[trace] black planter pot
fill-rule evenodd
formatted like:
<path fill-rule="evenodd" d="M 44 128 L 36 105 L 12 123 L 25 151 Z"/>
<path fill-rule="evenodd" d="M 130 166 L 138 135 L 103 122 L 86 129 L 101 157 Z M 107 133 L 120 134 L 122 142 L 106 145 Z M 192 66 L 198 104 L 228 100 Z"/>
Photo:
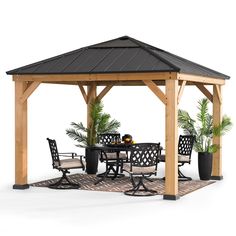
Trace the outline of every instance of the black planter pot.
<path fill-rule="evenodd" d="M 95 150 L 91 148 L 86 148 L 85 159 L 86 157 L 86 170 L 87 174 L 95 174 L 97 173 L 98 165 L 98 151 Z"/>
<path fill-rule="evenodd" d="M 211 179 L 212 167 L 212 153 L 204 152 L 199 152 L 198 155 L 198 168 L 199 172 L 200 180 L 209 180 Z"/>

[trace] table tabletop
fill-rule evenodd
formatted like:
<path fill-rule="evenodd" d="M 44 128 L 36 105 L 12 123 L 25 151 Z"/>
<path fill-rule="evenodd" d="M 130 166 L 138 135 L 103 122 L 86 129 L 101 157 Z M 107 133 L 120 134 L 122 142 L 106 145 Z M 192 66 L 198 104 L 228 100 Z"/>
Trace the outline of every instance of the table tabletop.
<path fill-rule="evenodd" d="M 112 152 L 129 151 L 131 149 L 132 145 L 131 144 L 127 144 L 121 143 L 119 144 L 108 144 L 100 145 L 96 145 L 92 147 L 90 147 L 94 150 L 102 151 L 107 152 Z"/>

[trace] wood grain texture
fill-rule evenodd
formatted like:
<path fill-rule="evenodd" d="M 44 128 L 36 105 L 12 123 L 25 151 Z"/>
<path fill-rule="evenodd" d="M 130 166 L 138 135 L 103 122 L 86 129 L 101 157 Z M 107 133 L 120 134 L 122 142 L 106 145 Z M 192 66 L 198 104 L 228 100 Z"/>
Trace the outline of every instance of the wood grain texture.
<path fill-rule="evenodd" d="M 196 83 L 196 87 L 208 98 L 212 103 L 213 101 L 213 96 L 209 90 L 202 84 Z"/>
<path fill-rule="evenodd" d="M 23 103 L 28 99 L 31 94 L 35 91 L 40 84 L 40 82 L 34 82 L 30 83 L 29 87 L 28 85 L 25 91 L 21 97 L 20 101 Z"/>
<path fill-rule="evenodd" d="M 177 73 L 175 72 L 148 72 L 144 73 L 111 73 L 89 74 L 58 74 L 60 75 L 54 74 L 49 74 L 27 75 L 14 75 L 13 78 L 14 81 L 28 81 L 49 82 L 54 82 L 81 81 L 134 81 L 139 80 L 137 81 L 150 80 L 159 80 L 176 79 L 177 77 Z"/>
<path fill-rule="evenodd" d="M 166 96 L 158 86 L 152 81 L 145 81 L 144 79 L 143 83 L 144 81 L 144 85 L 145 83 L 153 93 L 165 104 L 167 103 L 166 98 Z"/>
<path fill-rule="evenodd" d="M 78 85 L 82 95 L 84 99 L 86 104 L 88 103 L 88 97 L 84 88 L 82 84 L 78 82 Z"/>
<path fill-rule="evenodd" d="M 101 91 L 97 97 L 98 100 L 100 100 L 110 91 L 113 86 L 113 84 L 109 84 L 111 85 L 108 85 Z"/>
<path fill-rule="evenodd" d="M 183 80 L 182 84 L 181 85 L 178 93 L 177 102 L 179 105 L 180 101 L 180 100 L 182 96 L 185 86 L 187 82 L 188 81 Z"/>
<path fill-rule="evenodd" d="M 166 121 L 166 135 L 165 146 L 166 144 L 165 150 L 166 154 L 165 165 L 165 195 L 178 195 L 178 149 L 177 151 L 178 143 L 178 138 L 177 115 L 178 114 L 177 107 L 178 84 L 178 81 L 176 80 L 167 80 L 166 83 L 166 94 L 167 100 L 166 109 L 166 113 L 165 117 Z"/>
<path fill-rule="evenodd" d="M 97 93 L 96 84 L 94 83 L 90 84 L 92 85 L 87 86 L 87 127 L 88 127 L 91 121 L 91 103 L 96 99 Z"/>
<path fill-rule="evenodd" d="M 211 77 L 207 77 L 195 75 L 190 74 L 178 73 L 177 78 L 179 80 L 184 80 L 188 81 L 197 82 L 205 84 L 214 84 L 223 85 L 225 84 L 225 80 L 223 79 L 215 78 Z"/>
<path fill-rule="evenodd" d="M 25 82 L 15 82 L 15 184 L 18 185 L 23 185 L 27 184 L 27 98 L 23 103 L 21 100 L 27 88 L 27 83 Z"/>
<path fill-rule="evenodd" d="M 220 147 L 220 149 L 215 153 L 213 153 L 213 164 L 212 175 L 215 176 L 222 176 L 222 137 L 215 137 L 214 135 L 213 140 L 213 144 L 219 145 Z M 222 119 L 222 110 L 221 103 L 218 96 L 217 88 L 215 85 L 213 88 L 213 125 L 219 125 Z M 221 93 L 221 86 L 219 86 L 219 90 Z"/>

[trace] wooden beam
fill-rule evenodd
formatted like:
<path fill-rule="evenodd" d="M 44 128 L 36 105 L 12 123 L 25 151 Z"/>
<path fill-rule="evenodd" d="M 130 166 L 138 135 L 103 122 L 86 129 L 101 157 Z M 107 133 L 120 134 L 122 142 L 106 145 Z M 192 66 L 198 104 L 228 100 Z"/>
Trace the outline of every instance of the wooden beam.
<path fill-rule="evenodd" d="M 23 94 L 20 100 L 23 104 L 28 98 L 36 89 L 40 84 L 40 82 L 33 82 L 29 84 L 29 85 Z"/>
<path fill-rule="evenodd" d="M 145 83 L 153 93 L 165 104 L 167 103 L 165 94 L 163 93 L 161 89 L 159 89 L 159 87 L 152 81 L 145 81 L 144 79 L 143 83 L 144 81 L 144 85 Z"/>
<path fill-rule="evenodd" d="M 91 111 L 91 103 L 96 99 L 97 93 L 96 88 L 96 84 L 94 83 L 88 86 L 87 87 L 87 127 L 88 127 L 91 121 L 91 115 L 90 117 Z"/>
<path fill-rule="evenodd" d="M 222 104 L 221 90 L 219 85 L 214 86 L 216 87 L 217 94 L 220 104 Z"/>
<path fill-rule="evenodd" d="M 185 84 L 186 86 L 186 82 L 185 79 L 182 83 L 178 93 L 177 103 L 179 104 L 180 102 L 180 100 L 182 96 L 184 90 Z"/>
<path fill-rule="evenodd" d="M 214 84 L 223 85 L 225 84 L 225 80 L 224 79 L 209 77 L 200 76 L 196 75 L 186 74 L 182 73 L 178 73 L 177 75 L 177 79 L 179 80 L 183 80 L 195 82 L 198 82 L 206 84 Z"/>
<path fill-rule="evenodd" d="M 116 82 L 108 81 L 97 81 L 96 83 L 97 87 L 100 86 L 107 86 L 112 84 L 114 86 L 147 86 L 142 82 L 144 81 L 139 81 L 135 80 L 137 81 L 114 81 Z M 49 82 L 43 82 L 41 83 L 49 84 L 66 85 L 74 85 L 78 86 L 78 82 L 76 81 L 58 82 L 47 81 Z M 161 86 L 165 86 L 165 81 L 161 80 L 157 80 L 159 81 L 153 81 L 156 85 Z M 84 82 L 79 82 L 82 86 L 87 86 L 91 84 L 91 82 L 87 81 L 82 81 Z M 180 86 L 182 84 L 181 80 L 180 82 Z"/>
<path fill-rule="evenodd" d="M 46 82 L 53 81 L 51 82 L 56 82 L 63 81 L 61 82 L 74 81 L 129 81 L 158 80 L 176 79 L 177 77 L 177 73 L 175 72 L 148 72 L 144 73 L 114 73 L 86 74 L 59 74 L 61 75 L 54 74 L 22 75 L 14 75 L 13 78 L 14 81 L 31 81 Z"/>
<path fill-rule="evenodd" d="M 111 85 L 107 85 L 100 93 L 97 97 L 97 99 L 101 100 L 110 90 L 113 86 L 112 83 Z"/>
<path fill-rule="evenodd" d="M 58 75 L 56 74 L 22 75 L 14 75 L 13 78 L 14 81 L 27 81 L 50 82 L 66 82 L 71 81 L 69 82 L 76 81 L 134 81 L 153 80 L 153 81 L 173 79 L 184 80 L 192 82 L 198 82 L 206 84 L 213 84 L 224 85 L 226 80 L 217 78 L 200 76 L 173 72 L 147 72 L 145 73 L 118 73 L 84 74 L 62 74 Z"/>
<path fill-rule="evenodd" d="M 213 136 L 213 144 L 215 144 L 219 146 L 221 148 L 215 153 L 213 153 L 213 160 L 212 175 L 214 179 L 218 179 L 218 180 L 222 179 L 222 138 Z M 217 90 L 217 86 L 214 85 L 213 88 L 213 125 L 219 125 L 222 119 L 222 112 L 221 103 L 218 94 Z M 219 85 L 219 92 L 221 92 L 221 88 Z"/>
<path fill-rule="evenodd" d="M 97 87 L 100 86 L 107 86 L 112 84 L 114 86 L 147 86 L 141 81 L 134 80 L 132 81 L 118 81 L 114 82 L 110 81 L 97 81 L 96 83 Z M 43 82 L 41 83 L 50 84 L 65 85 L 69 85 L 73 86 L 74 85 L 78 86 L 78 82 L 77 81 L 67 81 L 65 82 L 61 81 L 57 82 L 47 81 L 49 82 L 45 81 L 47 82 Z M 165 80 L 153 80 L 154 83 L 158 86 L 165 86 Z M 84 82 L 79 82 L 82 86 L 87 86 L 91 84 L 91 82 L 87 81 L 82 81 Z M 185 86 L 195 86 L 196 82 L 187 82 Z M 182 84 L 182 82 L 180 79 L 179 81 L 179 86 L 183 85 Z"/>
<path fill-rule="evenodd" d="M 28 183 L 27 182 L 27 97 L 22 103 L 22 97 L 25 93 L 27 90 L 27 84 L 26 82 L 22 82 L 16 81 L 15 84 L 15 185 L 12 187 L 15 189 L 24 189 L 29 187 Z"/>
<path fill-rule="evenodd" d="M 177 107 L 178 85 L 178 80 L 166 80 L 166 94 L 167 98 L 166 111 L 166 138 L 165 142 L 166 146 L 165 157 L 165 190 L 164 199 L 175 200 L 179 198 L 178 193 L 178 149 L 177 151 L 178 143 L 178 137 L 177 116 L 178 112 L 177 111 Z"/>
<path fill-rule="evenodd" d="M 78 82 L 78 85 L 82 95 L 87 105 L 88 101 L 88 98 L 84 88 L 82 84 Z"/>
<path fill-rule="evenodd" d="M 213 96 L 209 90 L 202 84 L 196 83 L 197 88 L 212 102 L 213 102 Z"/>

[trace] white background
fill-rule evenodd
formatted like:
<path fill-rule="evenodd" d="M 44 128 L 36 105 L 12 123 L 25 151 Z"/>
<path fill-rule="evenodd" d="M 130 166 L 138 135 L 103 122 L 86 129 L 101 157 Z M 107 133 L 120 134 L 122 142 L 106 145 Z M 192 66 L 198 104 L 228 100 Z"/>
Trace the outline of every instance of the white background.
<path fill-rule="evenodd" d="M 223 90 L 223 112 L 235 119 L 235 28 L 236 19 L 234 1 L 156 1 L 104 1 L 72 1 L 48 0 L 34 1 L 1 0 L 0 5 L 0 106 L 1 110 L 0 123 L 0 235 L 11 235 L 15 232 L 19 235 L 41 235 L 45 232 L 60 235 L 67 233 L 81 233 L 101 235 L 110 229 L 113 235 L 132 233 L 139 235 L 146 233 L 185 235 L 213 234 L 218 235 L 228 232 L 235 234 L 234 218 L 229 216 L 236 211 L 235 196 L 235 168 L 234 137 L 235 127 L 223 140 L 223 170 L 224 180 L 188 195 L 175 202 L 163 201 L 161 197 L 140 199 L 129 198 L 118 193 L 105 193 L 82 191 L 66 191 L 62 192 L 45 189 L 31 189 L 24 191 L 14 191 L 10 188 L 14 182 L 14 85 L 10 76 L 5 75 L 6 71 L 78 48 L 126 35 L 186 58 L 231 76 Z M 29 183 L 58 175 L 52 168 L 46 137 L 56 138 L 61 151 L 74 151 L 82 153 L 65 134 L 65 129 L 69 127 L 71 121 L 86 121 L 86 106 L 78 88 L 72 86 L 40 85 L 29 99 Z M 164 106 L 146 87 L 115 87 L 104 98 L 105 110 L 121 122 L 120 132 L 132 134 L 136 142 L 149 141 L 160 141 L 164 146 Z M 203 95 L 194 87 L 188 87 L 184 91 L 180 106 L 194 115 L 197 101 Z M 183 168 L 186 174 L 198 179 L 197 166 L 197 155 L 193 154 L 192 164 Z M 159 165 L 159 176 L 163 176 L 164 166 Z"/>

